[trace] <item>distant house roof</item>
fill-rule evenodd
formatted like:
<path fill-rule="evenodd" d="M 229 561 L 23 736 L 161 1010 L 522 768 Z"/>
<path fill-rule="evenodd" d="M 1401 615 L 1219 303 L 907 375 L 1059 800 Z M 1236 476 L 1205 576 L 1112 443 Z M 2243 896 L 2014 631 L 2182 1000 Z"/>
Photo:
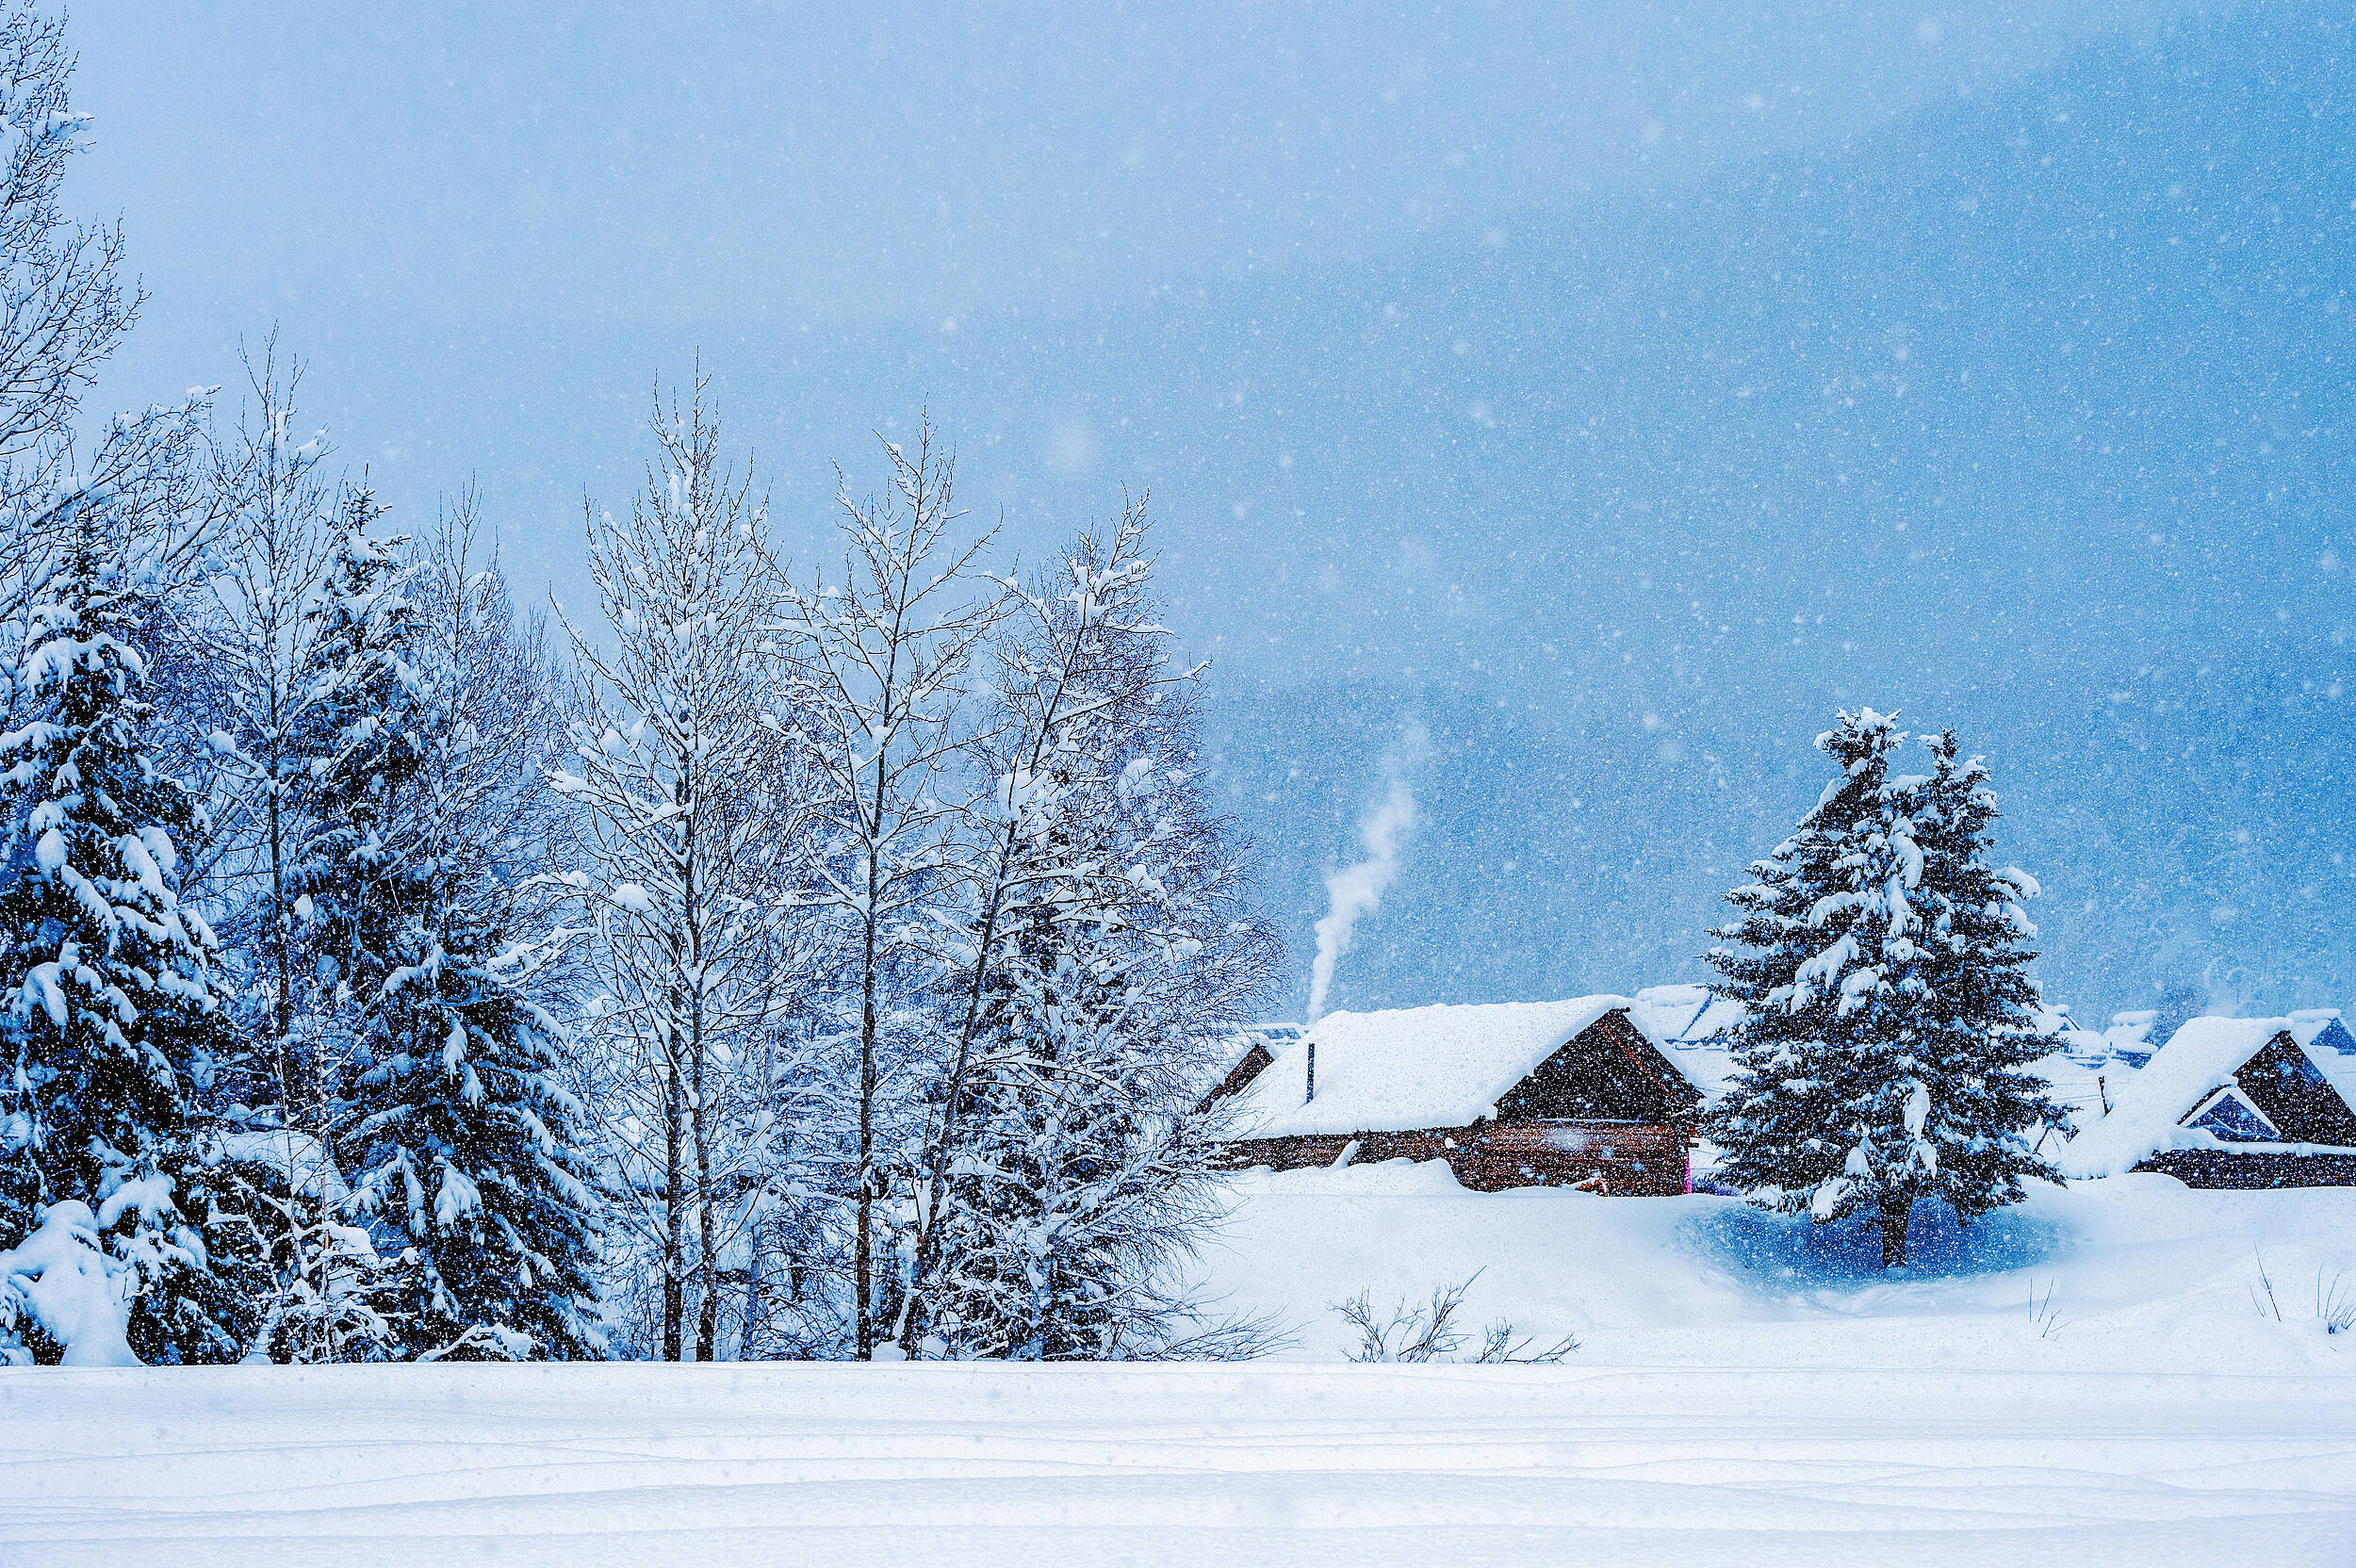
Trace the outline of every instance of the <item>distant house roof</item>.
<path fill-rule="evenodd" d="M 2342 1056 L 2356 1057 L 2356 1034 L 2349 1031 L 2338 1009 L 2313 1009 L 2293 1012 L 2288 1016 L 2294 1034 L 2312 1054 L 2329 1050 Z"/>
<path fill-rule="evenodd" d="M 2215 1148 L 2221 1142 L 2245 1141 L 2254 1124 L 2243 1110 L 2254 1112 L 2266 1129 L 2275 1122 L 2245 1096 L 2219 1097 L 2251 1060 L 2280 1043 L 2284 1046 L 2284 1066 L 2311 1074 L 2338 1098 L 2343 1113 L 2356 1106 L 2356 1054 L 2344 1054 L 2331 1032 L 2347 1033 L 2332 1016 L 2309 1014 L 2286 1018 L 2197 1018 L 2186 1022 L 2140 1069 L 2120 1081 L 2111 1112 L 2083 1128 L 2056 1162 L 2066 1176 L 2084 1179 L 2122 1173 L 2156 1152 L 2172 1148 Z"/>
<path fill-rule="evenodd" d="M 2148 1038 L 2158 1016 L 2155 1009 L 2119 1011 L 2114 1015 L 2112 1025 L 2102 1033 L 2111 1056 L 2136 1069 L 2146 1064 L 2156 1045 Z"/>
<path fill-rule="evenodd" d="M 1746 1014 L 1741 1004 L 1702 984 L 1654 986 L 1636 992 L 1628 1017 L 1664 1054 L 1713 1102 L 1720 1096 L 1734 1073 L 1729 1037 Z"/>
<path fill-rule="evenodd" d="M 1628 1007 L 1630 1019 L 1658 1044 L 1697 1043 L 1723 1038 L 1742 1021 L 1744 1011 L 1740 1003 L 1720 993 L 1711 986 L 1697 984 L 1677 984 L 1645 988 L 1636 992 Z"/>
<path fill-rule="evenodd" d="M 1289 1044 L 1235 1100 L 1233 1136 L 1257 1138 L 1462 1127 L 1495 1114 L 1496 1104 L 1565 1045 L 1609 1013 L 1632 1005 L 1626 996 L 1599 995 L 1561 1002 L 1434 1006 L 1365 1013 L 1333 1012 L 1314 1023 L 1303 1042 Z M 1308 1096 L 1310 1045 L 1315 1047 L 1316 1094 Z"/>
<path fill-rule="evenodd" d="M 1266 1023 L 1241 1026 L 1222 1035 L 1204 1037 L 1202 1065 L 1195 1081 L 1200 1106 L 1237 1094 L 1280 1054 L 1297 1044 L 1306 1032 L 1301 1025 L 1289 1023 Z"/>
<path fill-rule="evenodd" d="M 2064 1047 L 2030 1063 L 2026 1070 L 2045 1079 L 2053 1099 L 2070 1112 L 2074 1125 L 2083 1131 L 2106 1115 L 2106 1102 L 2115 1102 L 2123 1084 L 2133 1076 L 2133 1070 L 2101 1056 L 2088 1061 L 2065 1039 Z"/>

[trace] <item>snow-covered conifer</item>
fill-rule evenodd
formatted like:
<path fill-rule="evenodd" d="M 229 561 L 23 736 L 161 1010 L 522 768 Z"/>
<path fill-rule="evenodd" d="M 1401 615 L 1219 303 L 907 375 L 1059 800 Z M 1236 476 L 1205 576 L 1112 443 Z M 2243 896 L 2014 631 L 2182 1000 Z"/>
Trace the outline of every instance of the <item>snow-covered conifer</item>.
<path fill-rule="evenodd" d="M 250 1328 L 250 1248 L 215 1221 L 212 1169 L 184 1098 L 188 1064 L 213 1054 L 223 1021 L 208 976 L 212 932 L 176 895 L 177 839 L 195 822 L 193 798 L 151 755 L 145 662 L 132 642 L 139 595 L 101 531 L 101 502 L 89 500 L 79 537 L 38 601 L 14 682 L 31 705 L 24 722 L 0 739 L 0 786 L 7 790 L 7 862 L 0 875 L 0 988 L 9 1068 L 0 1083 L 0 1244 L 17 1245 L 61 1204 L 84 1204 L 133 1304 L 127 1331 L 131 1348 L 150 1363 L 237 1360 Z"/>
<path fill-rule="evenodd" d="M 573 1359 L 604 1353 L 593 1277 L 596 1204 L 579 1135 L 580 1106 L 561 1082 L 556 1022 L 524 989 L 532 955 L 507 927 L 513 908 L 504 886 L 525 874 L 501 809 L 526 785 L 511 727 L 491 722 L 515 697 L 483 678 L 506 668 L 473 645 L 505 637 L 513 614 L 496 577 L 444 550 L 417 580 L 354 528 L 340 554 L 319 655 L 340 741 L 317 773 L 319 829 L 304 879 L 319 952 L 350 1036 L 347 1105 L 335 1144 L 359 1210 L 373 1217 L 391 1249 L 410 1254 L 399 1313 L 405 1353 L 414 1357 Z"/>
<path fill-rule="evenodd" d="M 2020 1198 L 2024 1176 L 2053 1177 L 2023 1134 L 2064 1118 L 2040 1079 L 2022 1070 L 2047 1049 L 2032 1018 L 2037 994 L 2025 972 L 2034 930 L 2021 906 L 2037 888 L 2025 873 L 1987 863 L 1995 805 L 1979 760 L 1957 761 L 1951 733 L 1924 738 L 1934 767 L 1930 775 L 1894 775 L 1893 756 L 1907 738 L 1892 718 L 1868 710 L 1846 713 L 1817 743 L 1842 770 L 1795 832 L 1728 897 L 1741 917 L 1716 934 L 1731 940 L 1710 955 L 1747 1013 L 1734 1042 L 1738 1073 L 1711 1124 L 1726 1178 L 1781 1210 L 1828 1221 L 1863 1210 L 1879 1219 L 1884 1266 L 1905 1266 L 1907 1218 L 1918 1200 L 1943 1199 L 1965 1221 Z"/>

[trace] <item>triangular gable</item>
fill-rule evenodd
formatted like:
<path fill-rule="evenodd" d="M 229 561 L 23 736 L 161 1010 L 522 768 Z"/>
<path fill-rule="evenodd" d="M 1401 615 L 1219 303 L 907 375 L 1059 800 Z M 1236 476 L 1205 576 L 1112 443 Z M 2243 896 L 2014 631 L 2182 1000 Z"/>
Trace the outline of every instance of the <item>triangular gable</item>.
<path fill-rule="evenodd" d="M 2356 1057 L 2356 1035 L 2352 1035 L 2340 1019 L 2333 1018 L 2325 1021 L 2313 1037 L 2305 1042 L 2310 1055 L 2328 1051 L 2346 1057 Z"/>
<path fill-rule="evenodd" d="M 2281 1134 L 2283 1141 L 2356 1148 L 2356 1112 L 2287 1029 L 2281 1031 L 2235 1070 L 2232 1082 Z"/>
<path fill-rule="evenodd" d="M 1578 1119 L 1672 1122 L 1689 1119 L 1703 1101 L 1702 1092 L 1631 1022 L 1626 1010 L 1613 1010 L 1571 1038 L 1496 1102 L 1499 1121 Z"/>
<path fill-rule="evenodd" d="M 2183 1126 L 2207 1131 L 2223 1141 L 2264 1143 L 2283 1141 L 2281 1130 L 2234 1086 L 2220 1087 L 2184 1119 Z"/>

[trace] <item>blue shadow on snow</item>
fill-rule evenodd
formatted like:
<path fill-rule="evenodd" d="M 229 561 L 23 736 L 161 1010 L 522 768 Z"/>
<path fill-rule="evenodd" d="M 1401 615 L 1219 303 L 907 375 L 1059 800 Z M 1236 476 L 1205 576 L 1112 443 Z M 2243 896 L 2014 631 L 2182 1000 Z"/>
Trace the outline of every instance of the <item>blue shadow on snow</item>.
<path fill-rule="evenodd" d="M 1830 1224 L 1774 1214 L 1743 1202 L 1714 1202 L 1682 1227 L 1689 1241 L 1757 1289 L 1773 1294 L 2004 1273 L 2044 1263 L 2076 1238 L 2070 1228 L 2013 1205 L 1963 1225 L 1944 1201 L 1917 1202 L 1908 1228 L 1908 1266 L 1902 1274 L 1884 1273 L 1877 1220 L 1863 1216 Z"/>

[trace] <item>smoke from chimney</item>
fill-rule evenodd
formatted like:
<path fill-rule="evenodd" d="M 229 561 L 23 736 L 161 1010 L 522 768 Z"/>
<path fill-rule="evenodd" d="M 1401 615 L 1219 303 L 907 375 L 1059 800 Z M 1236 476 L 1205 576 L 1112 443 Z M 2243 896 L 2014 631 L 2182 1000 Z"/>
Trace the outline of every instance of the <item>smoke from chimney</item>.
<path fill-rule="evenodd" d="M 1398 873 L 1402 843 L 1416 823 L 1416 806 L 1406 774 L 1421 759 L 1429 738 L 1419 721 L 1410 721 L 1400 739 L 1384 756 L 1385 792 L 1360 818 L 1359 835 L 1366 857 L 1354 864 L 1330 872 L 1325 878 L 1330 908 L 1315 926 L 1317 946 L 1307 1017 L 1312 1025 L 1321 1016 L 1338 961 L 1350 948 L 1357 922 L 1376 907 Z"/>

